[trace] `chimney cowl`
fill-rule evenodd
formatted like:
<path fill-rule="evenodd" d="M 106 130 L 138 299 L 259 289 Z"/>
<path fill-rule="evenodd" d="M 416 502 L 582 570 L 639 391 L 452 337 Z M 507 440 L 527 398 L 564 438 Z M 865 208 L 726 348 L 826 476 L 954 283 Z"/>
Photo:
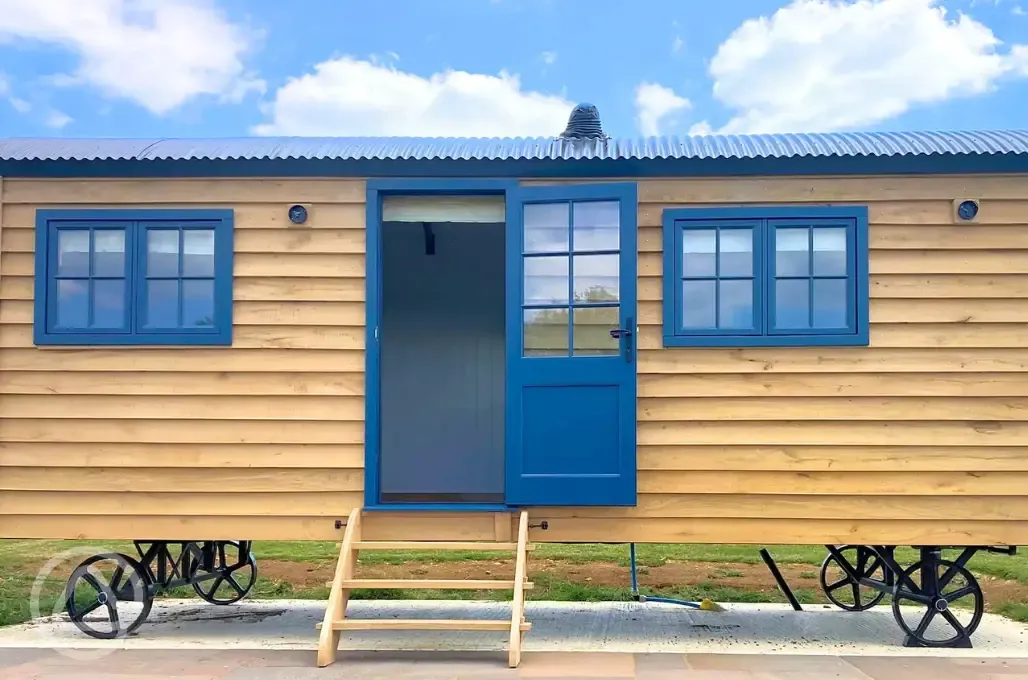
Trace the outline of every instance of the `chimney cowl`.
<path fill-rule="evenodd" d="M 577 139 L 602 139 L 607 138 L 603 131 L 598 111 L 595 106 L 587 103 L 583 103 L 574 107 L 569 117 L 567 127 L 560 136 L 564 138 Z"/>

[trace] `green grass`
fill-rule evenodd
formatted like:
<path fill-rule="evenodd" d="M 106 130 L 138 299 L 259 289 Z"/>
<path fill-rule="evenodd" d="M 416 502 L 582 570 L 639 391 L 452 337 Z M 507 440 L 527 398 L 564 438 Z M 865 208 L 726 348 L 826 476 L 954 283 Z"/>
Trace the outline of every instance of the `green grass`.
<path fill-rule="evenodd" d="M 709 580 L 646 592 L 651 595 L 696 601 L 706 598 L 722 602 L 781 602 L 785 600 L 777 590 L 761 590 L 733 587 L 730 580 L 744 576 L 737 565 L 753 565 L 762 562 L 754 545 L 676 545 L 650 544 L 638 546 L 637 555 L 640 574 L 670 562 L 701 562 L 721 565 L 710 571 Z M 52 556 L 71 548 L 94 547 L 136 555 L 131 542 L 45 541 L 0 541 L 0 626 L 18 623 L 29 619 L 29 593 L 39 568 Z M 536 587 L 527 593 L 530 600 L 585 601 L 627 601 L 631 597 L 626 570 L 624 587 L 587 583 L 575 583 L 553 575 L 541 567 L 531 574 Z M 537 564 L 551 560 L 568 564 L 613 563 L 627 568 L 630 554 L 626 545 L 569 545 L 539 544 L 531 559 Z M 339 554 L 336 542 L 257 542 L 254 546 L 259 568 L 262 560 L 302 563 L 331 568 Z M 495 552 L 420 551 L 416 552 L 374 551 L 361 554 L 361 564 L 408 564 L 498 560 Z M 1028 586 L 1028 555 L 1007 556 L 979 553 L 970 564 L 977 575 L 1019 582 Z M 354 591 L 354 599 L 433 599 L 437 598 L 509 600 L 510 591 L 396 590 L 388 591 Z M 325 600 L 329 590 L 324 584 L 310 587 L 259 577 L 251 597 L 264 599 L 285 598 Z M 826 554 L 821 546 L 777 546 L 768 548 L 780 565 L 808 565 L 801 573 L 804 578 L 815 576 Z M 994 611 L 1017 620 L 1028 621 L 1028 597 L 1023 601 L 991 602 Z M 43 596 L 52 602 L 62 590 L 70 564 L 44 583 Z M 821 593 L 801 587 L 794 592 L 805 605 L 823 601 Z M 896 552 L 901 565 L 910 563 L 917 556 L 912 549 L 901 549 Z M 166 597 L 195 597 L 189 587 L 166 593 Z"/>

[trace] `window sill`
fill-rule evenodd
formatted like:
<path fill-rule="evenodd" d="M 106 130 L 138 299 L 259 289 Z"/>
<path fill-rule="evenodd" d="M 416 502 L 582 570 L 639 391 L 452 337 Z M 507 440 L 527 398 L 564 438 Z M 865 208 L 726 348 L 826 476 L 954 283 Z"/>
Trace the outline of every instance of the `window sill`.
<path fill-rule="evenodd" d="M 667 348 L 689 347 L 700 348 L 774 347 L 870 346 L 868 334 L 842 335 L 763 336 L 681 336 L 664 334 L 663 345 Z"/>

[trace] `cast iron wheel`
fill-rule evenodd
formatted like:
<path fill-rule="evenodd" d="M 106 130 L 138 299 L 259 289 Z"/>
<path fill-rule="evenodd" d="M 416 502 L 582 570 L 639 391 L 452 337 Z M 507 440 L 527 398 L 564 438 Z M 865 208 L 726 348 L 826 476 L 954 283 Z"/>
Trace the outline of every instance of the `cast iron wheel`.
<path fill-rule="evenodd" d="M 924 647 L 948 647 L 969 639 L 980 623 L 984 612 L 984 598 L 980 586 L 975 578 L 968 570 L 949 561 L 940 559 L 935 562 L 936 589 L 922 582 L 924 562 L 919 561 L 904 571 L 905 577 L 913 582 L 918 591 L 912 591 L 905 578 L 898 578 L 893 595 L 893 615 L 900 627 L 915 641 Z M 904 617 L 903 606 L 918 608 L 918 613 L 911 617 L 915 622 L 913 626 Z"/>
<path fill-rule="evenodd" d="M 864 611 L 878 605 L 885 596 L 885 592 L 861 585 L 843 570 L 835 556 L 829 554 L 823 562 L 820 573 L 820 584 L 827 598 L 835 605 L 846 611 Z M 848 545 L 837 548 L 852 570 L 857 576 L 885 582 L 885 567 L 883 561 L 876 552 L 865 546 L 853 546 Z"/>
<path fill-rule="evenodd" d="M 257 579 L 256 561 L 251 551 L 249 541 L 216 541 L 214 547 L 214 562 L 209 576 L 192 584 L 195 592 L 203 599 L 209 603 L 217 605 L 227 605 L 236 603 L 248 595 Z"/>
<path fill-rule="evenodd" d="M 120 553 L 102 553 L 87 558 L 72 573 L 66 586 L 65 601 L 70 619 L 78 629 L 92 637 L 100 639 L 113 639 L 126 637 L 136 630 L 146 619 L 152 607 L 153 595 L 149 580 L 141 566 L 135 559 Z"/>

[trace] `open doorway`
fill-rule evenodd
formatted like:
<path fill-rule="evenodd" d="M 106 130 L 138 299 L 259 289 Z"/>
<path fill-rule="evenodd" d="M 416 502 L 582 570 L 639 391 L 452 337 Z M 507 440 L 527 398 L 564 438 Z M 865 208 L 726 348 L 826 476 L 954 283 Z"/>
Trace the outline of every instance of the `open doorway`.
<path fill-rule="evenodd" d="M 505 229 L 502 196 L 487 209 L 441 197 L 383 207 L 381 228 L 380 415 L 379 502 L 384 504 L 425 503 L 504 503 L 505 430 Z"/>

